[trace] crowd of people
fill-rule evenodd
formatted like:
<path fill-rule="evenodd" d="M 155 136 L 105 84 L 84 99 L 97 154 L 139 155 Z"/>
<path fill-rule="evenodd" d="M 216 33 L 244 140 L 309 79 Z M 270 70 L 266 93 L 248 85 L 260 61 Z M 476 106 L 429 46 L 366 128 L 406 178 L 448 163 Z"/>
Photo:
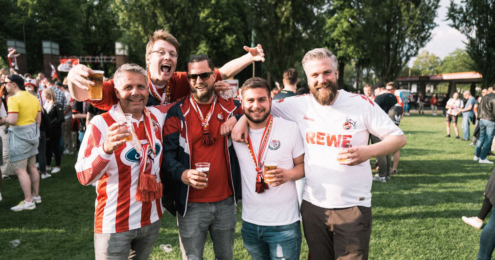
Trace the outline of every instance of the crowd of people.
<path fill-rule="evenodd" d="M 120 66 L 111 79 L 103 82 L 102 100 L 89 100 L 89 90 L 96 84 L 87 77 L 95 72 L 83 65 L 73 66 L 64 82 L 47 80 L 42 73 L 35 79 L 12 72 L 3 73 L 1 82 L 5 82 L 4 101 L 0 108 L 0 134 L 8 133 L 3 145 L 4 161 L 17 174 L 25 199 L 11 210 L 33 210 L 41 200 L 39 193 L 40 178 L 45 179 L 60 171 L 62 155 L 78 150 L 76 169 L 78 181 L 84 185 L 94 185 L 97 193 L 94 220 L 94 246 L 96 259 L 127 258 L 147 260 L 159 235 L 162 215 L 167 211 L 176 216 L 183 259 L 202 259 L 207 236 L 211 237 L 215 259 L 233 259 L 234 238 L 237 203 L 242 200 L 242 237 L 245 248 L 253 259 L 300 259 L 302 235 L 301 225 L 309 248 L 309 259 L 338 259 L 344 256 L 354 259 L 367 259 L 372 225 L 371 202 L 372 181 L 385 182 L 398 173 L 399 149 L 405 145 L 406 139 L 399 126 L 403 115 L 408 115 L 412 105 L 417 105 L 418 114 L 424 114 L 425 99 L 421 94 L 408 96 L 405 101 L 395 95 L 397 86 L 394 82 L 365 85 L 363 95 L 340 90 L 338 84 L 337 57 L 324 47 L 308 51 L 302 59 L 302 66 L 307 78 L 308 88 L 296 88 L 299 82 L 297 70 L 290 68 L 283 72 L 282 88 L 271 89 L 266 79 L 254 77 L 244 82 L 237 96 L 224 97 L 231 85 L 221 80 L 234 76 L 253 62 L 264 61 L 264 52 L 260 45 L 253 48 L 244 47 L 247 53 L 216 69 L 213 61 L 206 55 L 194 55 L 189 58 L 186 72 L 176 72 L 179 44 L 175 37 L 164 30 L 157 30 L 150 37 L 146 49 L 146 68 L 130 63 Z M 475 121 L 478 125 L 475 159 L 483 163 L 495 132 L 486 121 L 495 122 L 495 117 L 487 119 L 486 111 L 493 108 L 494 94 L 487 91 L 488 95 L 477 101 L 469 92 L 462 93 L 467 102 L 462 101 L 457 93 L 449 100 L 445 95 L 440 102 L 435 94 L 429 100 L 433 115 L 437 114 L 438 107 L 445 107 L 448 138 L 452 123 L 458 140 L 457 115 L 463 114 L 463 140 L 470 140 L 469 123 Z M 465 218 L 467 222 L 483 220 L 487 214 L 485 203 L 478 219 Z M 376 158 L 378 173 L 372 176 L 371 158 Z"/>

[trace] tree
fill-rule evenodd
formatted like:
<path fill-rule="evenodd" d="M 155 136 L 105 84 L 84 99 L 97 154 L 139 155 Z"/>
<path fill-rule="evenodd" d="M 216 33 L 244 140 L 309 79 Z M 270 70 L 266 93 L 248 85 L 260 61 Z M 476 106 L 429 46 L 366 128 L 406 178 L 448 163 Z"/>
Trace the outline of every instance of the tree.
<path fill-rule="evenodd" d="M 363 24 L 362 35 L 363 39 L 362 41 L 366 56 L 372 69 L 374 70 L 378 78 L 383 82 L 392 81 L 397 77 L 402 69 L 411 58 L 417 55 L 418 51 L 431 39 L 431 30 L 437 25 L 433 22 L 436 16 L 436 11 L 439 6 L 439 0 L 390 0 L 386 1 L 376 0 L 363 0 L 360 15 L 360 20 Z"/>
<path fill-rule="evenodd" d="M 441 59 L 437 56 L 432 53 L 430 54 L 427 50 L 423 50 L 417 57 L 415 61 L 413 63 L 412 70 L 416 72 L 419 72 L 419 74 L 413 74 L 420 76 L 435 75 L 439 72 L 438 68 L 441 64 Z"/>
<path fill-rule="evenodd" d="M 468 38 L 466 50 L 473 61 L 471 68 L 483 75 L 483 86 L 487 87 L 495 82 L 495 74 L 492 72 L 495 71 L 495 25 L 494 21 L 495 15 L 495 0 L 463 0 L 461 5 L 456 4 L 452 1 L 447 14 L 447 17 L 451 22 L 450 26 L 458 30 Z"/>
<path fill-rule="evenodd" d="M 439 73 L 445 73 L 466 72 L 474 70 L 474 62 L 466 51 L 461 49 L 457 49 L 452 52 L 442 60 L 441 64 L 438 68 Z"/>

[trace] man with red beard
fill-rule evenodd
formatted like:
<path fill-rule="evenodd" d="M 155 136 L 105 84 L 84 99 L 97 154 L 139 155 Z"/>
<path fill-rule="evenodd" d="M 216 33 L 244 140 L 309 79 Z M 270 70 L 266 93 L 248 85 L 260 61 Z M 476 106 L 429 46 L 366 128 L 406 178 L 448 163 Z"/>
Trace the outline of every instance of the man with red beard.
<path fill-rule="evenodd" d="M 272 109 L 272 115 L 296 122 L 305 141 L 305 173 L 306 183 L 301 210 L 305 236 L 309 247 L 310 259 L 337 259 L 343 257 L 351 259 L 368 259 L 372 217 L 371 212 L 371 194 L 372 178 L 369 158 L 392 153 L 405 145 L 406 139 L 403 133 L 390 119 L 379 106 L 363 95 L 352 94 L 338 89 L 337 80 L 338 76 L 337 59 L 328 49 L 319 48 L 310 51 L 303 57 L 302 64 L 306 74 L 311 94 L 274 102 Z M 245 119 L 241 119 L 242 124 L 237 124 L 232 133 L 233 140 L 246 140 L 247 135 Z M 382 142 L 368 146 L 369 133 L 381 138 Z"/>
<path fill-rule="evenodd" d="M 189 94 L 189 83 L 186 72 L 175 72 L 179 51 L 179 43 L 176 38 L 165 30 L 157 30 L 149 37 L 149 41 L 146 47 L 146 64 L 148 71 L 149 92 L 150 93 L 147 106 L 151 106 L 170 103 L 184 97 Z M 230 88 L 229 84 L 221 81 L 225 79 L 232 77 L 253 62 L 258 61 L 264 61 L 264 54 L 261 45 L 254 48 L 243 47 L 248 53 L 240 57 L 229 62 L 219 69 L 215 71 L 215 76 L 219 90 L 224 90 Z M 70 92 L 77 101 L 84 101 L 88 99 L 88 85 L 95 84 L 86 77 L 94 72 L 87 67 L 80 64 L 70 70 L 67 78 Z M 103 97 L 101 101 L 89 100 L 93 105 L 98 108 L 106 111 L 110 109 L 112 105 L 117 103 L 118 101 L 113 89 L 114 85 L 113 81 L 103 83 Z"/>
<path fill-rule="evenodd" d="M 183 259 L 203 259 L 203 251 L 207 235 L 209 231 L 213 244 L 215 259 L 233 259 L 233 252 L 234 234 L 236 223 L 236 202 L 240 197 L 240 170 L 231 141 L 224 137 L 220 136 L 220 126 L 232 115 L 242 113 L 239 102 L 234 103 L 233 99 L 225 100 L 217 97 L 214 92 L 214 85 L 217 75 L 214 70 L 214 65 L 211 59 L 204 55 L 196 55 L 191 57 L 188 63 L 188 76 L 190 87 L 190 94 L 173 106 L 168 113 L 164 129 L 164 153 L 163 164 L 167 177 L 164 181 L 166 187 L 175 186 L 174 203 L 174 208 L 166 207 L 173 214 L 177 214 L 180 238 L 182 246 Z M 199 169 L 196 163 L 210 163 L 208 175 Z"/>

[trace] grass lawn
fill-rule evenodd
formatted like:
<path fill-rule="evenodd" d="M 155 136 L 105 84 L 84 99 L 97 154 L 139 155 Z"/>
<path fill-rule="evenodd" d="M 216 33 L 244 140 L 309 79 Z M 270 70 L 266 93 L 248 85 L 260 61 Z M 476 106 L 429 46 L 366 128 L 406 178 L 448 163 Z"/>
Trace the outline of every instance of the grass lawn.
<path fill-rule="evenodd" d="M 401 151 L 399 174 L 386 183 L 373 183 L 373 225 L 370 248 L 370 259 L 474 259 L 477 253 L 480 231 L 464 224 L 461 219 L 462 215 L 473 216 L 477 215 L 482 203 L 484 188 L 491 172 L 492 166 L 479 164 L 472 161 L 474 149 L 469 143 L 446 137 L 444 118 L 440 117 L 412 115 L 403 119 L 401 126 L 408 139 L 408 143 Z M 3 199 L 0 203 L 0 259 L 93 259 L 93 221 L 95 193 L 93 187 L 84 187 L 78 183 L 74 169 L 76 155 L 65 155 L 63 159 L 62 171 L 49 179 L 41 180 L 40 190 L 43 202 L 33 211 L 13 212 L 9 209 L 23 199 L 23 195 L 16 177 L 4 181 L 1 188 Z M 175 218 L 167 213 L 162 219 L 162 226 L 159 238 L 154 247 L 151 259 L 180 259 L 180 250 L 178 244 L 178 234 Z M 240 231 L 241 219 L 238 211 L 238 222 L 235 238 L 235 259 L 250 259 L 243 246 Z M 211 241 L 205 246 L 205 259 L 214 259 Z M 159 244 L 171 244 L 174 250 L 167 254 L 159 250 Z M 15 248 L 9 248 L 9 241 L 20 238 L 21 244 Z M 306 243 L 303 242 L 301 259 L 305 259 L 308 251 Z"/>

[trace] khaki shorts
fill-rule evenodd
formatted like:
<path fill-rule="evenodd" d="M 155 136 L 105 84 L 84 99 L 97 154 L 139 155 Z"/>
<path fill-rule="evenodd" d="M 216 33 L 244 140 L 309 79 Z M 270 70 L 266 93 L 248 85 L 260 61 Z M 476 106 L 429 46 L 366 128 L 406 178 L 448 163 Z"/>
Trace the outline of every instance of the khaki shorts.
<path fill-rule="evenodd" d="M 11 165 L 14 170 L 27 169 L 28 164 L 29 165 L 34 166 L 36 165 L 36 156 L 34 155 L 30 157 L 29 158 L 14 162 L 11 162 Z"/>

